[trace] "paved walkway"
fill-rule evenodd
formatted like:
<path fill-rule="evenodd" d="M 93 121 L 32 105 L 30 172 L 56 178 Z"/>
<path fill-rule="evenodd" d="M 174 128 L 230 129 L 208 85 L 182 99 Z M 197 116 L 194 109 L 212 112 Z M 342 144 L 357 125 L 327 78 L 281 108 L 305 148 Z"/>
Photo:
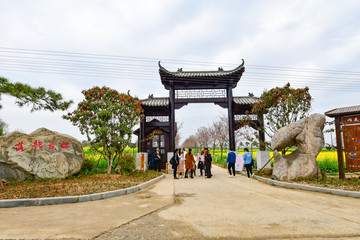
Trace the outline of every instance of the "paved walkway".
<path fill-rule="evenodd" d="M 286 239 L 290 238 L 315 239 L 337 238 L 344 239 L 360 239 L 360 200 L 326 194 L 280 188 L 276 187 L 240 176 L 228 179 L 226 170 L 213 166 L 214 177 L 210 179 L 201 178 L 172 180 L 170 173 L 166 179 L 143 191 L 131 195 L 93 202 L 52 206 L 0 209 L 0 238 L 80 238 L 115 239 L 269 239 Z"/>
<path fill-rule="evenodd" d="M 114 228 L 152 212 L 173 204 L 173 186 L 171 178 L 167 178 L 143 190 L 133 194 L 97 201 L 79 203 L 29 207 L 5 208 L 0 208 L 0 239 L 60 239 L 64 238 L 87 239 L 97 236 L 112 228 Z"/>

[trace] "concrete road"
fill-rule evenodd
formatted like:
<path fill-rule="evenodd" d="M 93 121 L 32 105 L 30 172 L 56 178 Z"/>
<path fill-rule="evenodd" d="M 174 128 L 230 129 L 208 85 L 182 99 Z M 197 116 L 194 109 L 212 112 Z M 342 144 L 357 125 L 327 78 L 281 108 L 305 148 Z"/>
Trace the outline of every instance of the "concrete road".
<path fill-rule="evenodd" d="M 298 190 L 285 189 L 268 185 L 254 180 L 248 180 L 244 175 L 229 179 L 226 170 L 214 166 L 213 170 L 214 178 L 206 179 L 202 177 L 174 180 L 170 174 L 164 180 L 145 190 L 131 195 L 93 202 L 59 205 L 54 206 L 0 209 L 0 238 L 48 239 L 63 238 L 132 239 L 289 239 L 293 238 L 306 239 L 325 239 L 329 238 L 350 239 L 360 239 L 360 200 L 356 199 Z"/>
<path fill-rule="evenodd" d="M 325 239 L 329 238 L 352 239 L 360 239 L 360 200 L 356 199 L 298 190 L 293 190 L 276 187 L 240 176 L 229 178 L 225 170 L 215 166 L 213 169 L 214 177 L 209 179 L 202 178 L 173 180 L 175 193 L 175 206 L 157 212 L 102 235 L 99 239 L 243 239 L 289 239 L 293 238 L 308 239 Z"/>

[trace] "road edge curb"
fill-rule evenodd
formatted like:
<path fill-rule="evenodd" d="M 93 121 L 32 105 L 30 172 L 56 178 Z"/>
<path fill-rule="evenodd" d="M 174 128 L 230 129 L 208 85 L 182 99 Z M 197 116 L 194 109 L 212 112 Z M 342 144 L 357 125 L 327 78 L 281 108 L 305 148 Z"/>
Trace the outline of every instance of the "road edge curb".
<path fill-rule="evenodd" d="M 342 190 L 338 189 L 333 189 L 320 187 L 305 185 L 294 183 L 283 182 L 266 178 L 254 175 L 255 176 L 251 177 L 259 181 L 267 183 L 271 185 L 292 189 L 297 189 L 309 191 L 317 192 L 335 195 L 339 196 L 356 198 L 360 198 L 360 192 Z"/>
<path fill-rule="evenodd" d="M 164 172 L 161 176 L 135 186 L 123 189 L 99 193 L 90 194 L 86 195 L 72 196 L 57 197 L 41 198 L 16 199 L 10 199 L 0 200 L 0 208 L 26 207 L 29 206 L 40 206 L 61 204 L 74 203 L 91 201 L 95 201 L 105 199 L 122 196 L 125 195 L 137 192 L 146 188 L 165 178 Z"/>

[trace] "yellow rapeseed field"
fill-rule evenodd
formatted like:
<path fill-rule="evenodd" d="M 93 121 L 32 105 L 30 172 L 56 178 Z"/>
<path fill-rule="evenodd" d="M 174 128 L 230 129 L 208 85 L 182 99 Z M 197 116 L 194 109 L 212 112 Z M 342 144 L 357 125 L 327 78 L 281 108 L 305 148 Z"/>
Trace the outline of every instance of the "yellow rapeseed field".
<path fill-rule="evenodd" d="M 329 159 L 337 161 L 337 152 L 335 151 L 333 152 L 320 152 L 320 153 L 317 158 L 318 163 L 320 161 L 324 161 L 325 159 Z M 345 159 L 345 156 L 344 157 Z"/>

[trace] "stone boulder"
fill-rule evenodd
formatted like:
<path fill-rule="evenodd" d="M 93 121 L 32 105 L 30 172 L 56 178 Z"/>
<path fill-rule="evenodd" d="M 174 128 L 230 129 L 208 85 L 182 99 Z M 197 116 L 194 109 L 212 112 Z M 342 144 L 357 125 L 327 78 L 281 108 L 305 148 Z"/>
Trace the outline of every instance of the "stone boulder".
<path fill-rule="evenodd" d="M 271 140 L 271 147 L 274 151 L 274 160 L 273 177 L 281 180 L 285 179 L 292 180 L 300 177 L 305 178 L 310 178 L 320 176 L 320 170 L 316 160 L 317 155 L 319 154 L 324 144 L 323 130 L 325 122 L 325 116 L 321 114 L 313 114 L 310 116 L 300 120 L 276 131 Z M 298 149 L 288 155 L 282 156 L 278 151 L 284 148 L 296 146 Z"/>
<path fill-rule="evenodd" d="M 45 128 L 40 128 L 30 134 L 26 134 L 18 132 L 11 132 L 10 134 L 0 137 L 0 176 L 4 181 L 17 180 L 23 181 L 27 178 L 64 178 L 73 174 L 77 173 L 80 169 L 84 158 L 84 154 L 81 143 L 76 139 L 68 135 L 51 131 Z"/>

